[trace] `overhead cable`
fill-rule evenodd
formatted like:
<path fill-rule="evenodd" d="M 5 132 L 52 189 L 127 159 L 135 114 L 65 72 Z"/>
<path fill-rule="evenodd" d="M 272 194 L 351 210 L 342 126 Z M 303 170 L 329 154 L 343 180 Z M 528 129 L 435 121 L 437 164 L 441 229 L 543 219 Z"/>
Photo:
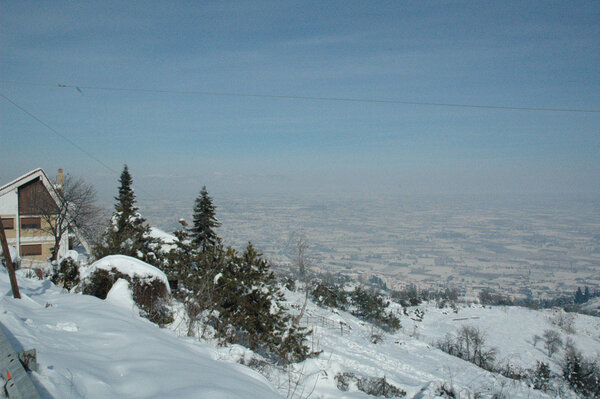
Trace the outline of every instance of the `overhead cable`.
<path fill-rule="evenodd" d="M 526 111 L 547 112 L 576 113 L 600 113 L 600 109 L 560 108 L 556 108 L 525 106 L 511 106 L 476 104 L 448 103 L 440 102 L 427 102 L 387 99 L 350 98 L 344 97 L 330 97 L 270 94 L 228 92 L 214 91 L 184 90 L 140 88 L 94 86 L 59 83 L 55 84 L 30 82 L 7 80 L 0 80 L 1 83 L 61 88 L 72 88 L 81 92 L 82 89 L 88 90 L 111 91 L 168 94 L 236 97 L 301 100 L 339 102 L 372 103 L 443 107 L 487 109 Z"/>

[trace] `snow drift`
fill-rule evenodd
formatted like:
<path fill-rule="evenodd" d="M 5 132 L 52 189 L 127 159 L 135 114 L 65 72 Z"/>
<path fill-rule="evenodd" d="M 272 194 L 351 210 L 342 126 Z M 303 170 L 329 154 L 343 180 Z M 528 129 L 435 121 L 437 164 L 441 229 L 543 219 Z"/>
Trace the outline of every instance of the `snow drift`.
<path fill-rule="evenodd" d="M 170 331 L 161 329 L 127 309 L 91 296 L 66 294 L 49 282 L 24 278 L 26 271 L 19 271 L 19 283 L 23 299 L 12 299 L 7 272 L 3 268 L 0 272 L 0 288 L 4 294 L 0 298 L 0 320 L 20 345 L 17 350 L 35 348 L 38 354 L 39 372 L 33 372 L 32 376 L 36 384 L 54 398 L 155 398 L 159 397 L 178 398 L 273 398 L 280 397 L 259 374 L 241 365 L 216 360 L 218 353 L 215 349 L 194 339 L 179 338 Z"/>

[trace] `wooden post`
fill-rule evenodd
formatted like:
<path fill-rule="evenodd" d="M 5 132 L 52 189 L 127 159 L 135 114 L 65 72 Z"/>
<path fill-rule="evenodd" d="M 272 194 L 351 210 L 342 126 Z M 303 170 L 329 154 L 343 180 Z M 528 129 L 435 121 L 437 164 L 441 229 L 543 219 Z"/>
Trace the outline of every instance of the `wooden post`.
<path fill-rule="evenodd" d="M 3 225 L 1 218 L 0 219 L 0 239 L 4 257 L 9 276 L 14 298 L 20 299 L 21 298 L 13 265 L 7 241 Z"/>

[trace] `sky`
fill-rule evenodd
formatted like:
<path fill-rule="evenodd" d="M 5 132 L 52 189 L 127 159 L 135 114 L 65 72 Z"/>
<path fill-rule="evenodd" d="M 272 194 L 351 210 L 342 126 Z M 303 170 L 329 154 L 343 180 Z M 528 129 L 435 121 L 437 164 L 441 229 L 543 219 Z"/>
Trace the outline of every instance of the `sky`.
<path fill-rule="evenodd" d="M 126 162 L 141 197 L 163 199 L 196 195 L 203 185 L 218 195 L 316 195 L 351 196 L 461 194 L 545 195 L 552 194 L 600 194 L 600 114 L 412 105 L 392 103 L 312 100 L 180 93 L 185 91 L 484 105 L 600 110 L 600 2 L 380 1 L 306 1 L 74 2 L 0 1 L 0 185 L 39 166 L 53 176 L 59 167 L 96 185 L 101 198 L 110 199 L 116 192 L 118 174 Z"/>

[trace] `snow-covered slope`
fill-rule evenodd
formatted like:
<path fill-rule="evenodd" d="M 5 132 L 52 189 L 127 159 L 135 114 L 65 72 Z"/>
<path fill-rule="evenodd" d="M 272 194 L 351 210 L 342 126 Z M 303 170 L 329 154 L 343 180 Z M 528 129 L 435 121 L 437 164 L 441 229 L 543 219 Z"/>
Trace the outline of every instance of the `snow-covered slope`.
<path fill-rule="evenodd" d="M 440 385 L 452 386 L 461 398 L 473 397 L 538 398 L 552 397 L 520 382 L 484 370 L 470 363 L 444 353 L 431 344 L 465 324 L 476 326 L 486 334 L 486 345 L 498 347 L 498 360 L 526 368 L 534 367 L 537 360 L 549 362 L 553 371 L 559 371 L 560 352 L 552 358 L 547 357 L 542 340 L 534 346 L 532 338 L 548 329 L 561 330 L 552 322 L 556 315 L 551 311 L 536 311 L 514 307 L 489 307 L 461 305 L 455 313 L 452 309 L 438 309 L 433 302 L 417 307 L 425 313 L 421 321 L 412 307 L 409 316 L 401 316 L 403 327 L 397 334 L 384 334 L 346 312 L 320 308 L 309 301 L 302 323 L 314 331 L 309 343 L 313 350 L 323 352 L 317 357 L 289 367 L 259 366 L 266 378 L 236 362 L 243 360 L 248 361 L 254 356 L 248 349 L 238 346 L 217 347 L 189 337 L 177 337 L 176 332 L 185 335 L 185 320 L 177 316 L 171 331 L 159 328 L 140 317 L 129 295 L 127 280 L 118 280 L 105 302 L 90 296 L 63 293 L 49 282 L 26 279 L 24 271 L 18 271 L 23 300 L 12 300 L 7 274 L 2 270 L 0 274 L 0 319 L 25 348 L 37 348 L 41 371 L 33 374 L 36 381 L 55 398 L 150 398 L 157 397 L 180 398 L 267 398 L 276 397 L 325 399 L 336 398 L 373 398 L 351 383 L 346 391 L 339 390 L 335 375 L 346 372 L 354 373 L 357 377 L 382 378 L 406 392 L 406 398 L 435 398 Z M 590 357 L 600 354 L 600 318 L 577 315 L 574 321 L 575 333 L 561 332 L 563 339 L 569 338 Z M 304 303 L 304 293 L 284 291 L 291 311 L 297 313 Z M 381 342 L 373 343 L 373 334 L 381 334 Z M 572 393 L 564 392 L 563 398 L 575 397 Z"/>
<path fill-rule="evenodd" d="M 34 380 L 54 398 L 271 398 L 280 397 L 260 375 L 242 365 L 215 360 L 219 355 L 217 350 L 194 339 L 178 337 L 170 331 L 161 329 L 136 315 L 131 309 L 116 306 L 91 296 L 66 294 L 48 281 L 29 280 L 21 270 L 18 279 L 23 299 L 13 299 L 7 274 L 3 268 L 0 272 L 0 320 L 25 349 L 36 348 L 38 353 L 39 372 L 33 374 Z"/>
<path fill-rule="evenodd" d="M 406 398 L 433 398 L 437 387 L 443 384 L 451 385 L 458 391 L 462 391 L 462 397 L 477 394 L 484 398 L 489 398 L 496 394 L 503 394 L 510 398 L 548 398 L 548 395 L 530 388 L 524 384 L 484 370 L 470 363 L 449 355 L 429 344 L 424 333 L 419 339 L 408 334 L 412 329 L 407 317 L 403 317 L 404 332 L 389 335 L 384 333 L 382 342 L 376 344 L 371 342 L 371 336 L 375 332 L 370 324 L 362 322 L 346 312 L 333 312 L 309 303 L 304 322 L 314 330 L 313 342 L 314 348 L 323 351 L 318 359 L 310 359 L 297 366 L 296 370 L 304 375 L 302 383 L 304 393 L 313 392 L 311 397 L 322 398 L 368 398 L 372 397 L 352 388 L 347 392 L 342 392 L 336 388 L 335 375 L 341 372 L 353 372 L 360 376 L 385 377 L 386 381 L 401 388 L 407 392 Z M 300 293 L 287 292 L 288 301 L 299 309 L 304 299 Z M 429 331 L 433 334 L 434 329 L 425 324 L 420 329 Z M 502 325 L 507 322 L 503 319 L 498 319 L 497 325 Z M 515 324 L 513 327 L 516 333 L 521 326 Z M 456 325 L 452 325 L 448 331 L 453 331 Z"/>
<path fill-rule="evenodd" d="M 486 337 L 486 344 L 498 350 L 498 362 L 524 368 L 535 368 L 537 360 L 549 363 L 552 369 L 559 372 L 561 367 L 558 363 L 561 358 L 561 353 L 549 358 L 544 345 L 543 338 L 539 338 L 536 344 L 534 336 L 543 337 L 544 331 L 553 330 L 559 333 L 563 342 L 570 338 L 588 357 L 595 358 L 600 357 L 600 318 L 572 313 L 566 314 L 561 310 L 557 311 L 547 310 L 533 310 L 525 308 L 505 306 L 483 307 L 479 305 L 459 306 L 457 313 L 448 308 L 439 310 L 432 304 L 422 307 L 425 313 L 422 323 L 409 318 L 403 318 L 405 328 L 409 331 L 415 331 L 419 338 L 427 342 L 435 342 L 443 338 L 448 333 L 454 332 L 462 325 L 476 326 Z M 573 332 L 568 333 L 559 327 L 556 322 L 561 316 L 573 319 Z"/>

